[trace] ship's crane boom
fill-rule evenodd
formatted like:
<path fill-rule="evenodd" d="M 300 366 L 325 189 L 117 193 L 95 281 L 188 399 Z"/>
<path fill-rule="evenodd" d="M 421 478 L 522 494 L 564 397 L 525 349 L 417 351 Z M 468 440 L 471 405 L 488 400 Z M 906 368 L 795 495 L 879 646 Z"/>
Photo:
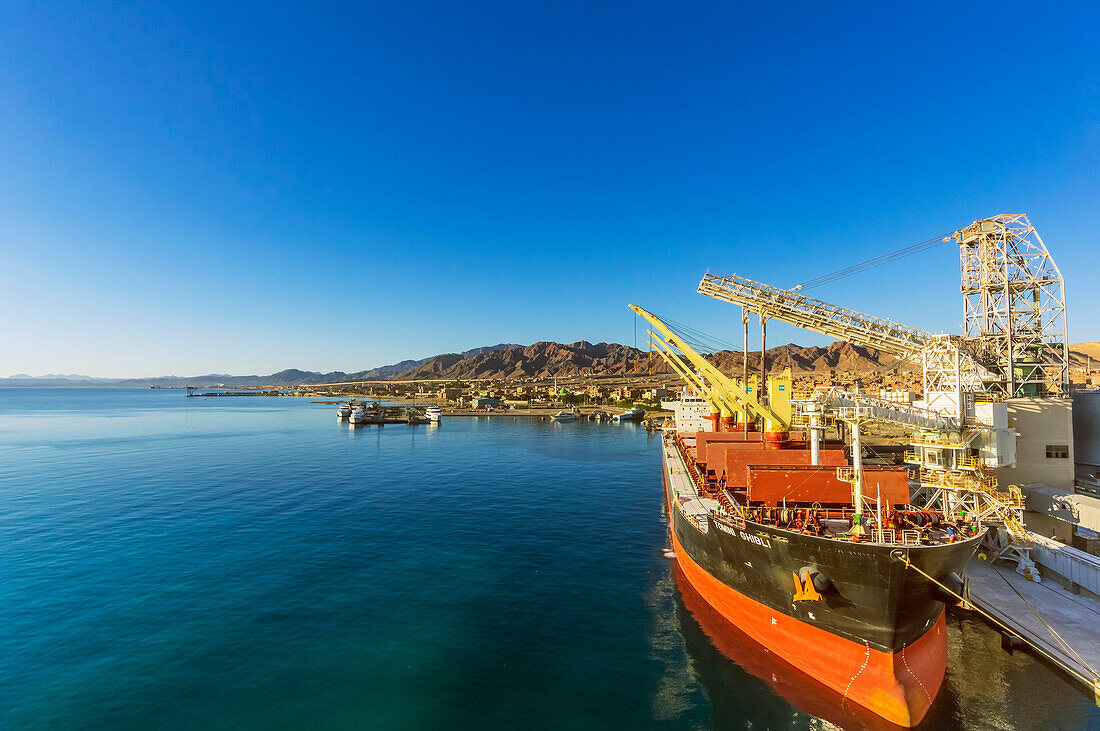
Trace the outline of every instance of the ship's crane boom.
<path fill-rule="evenodd" d="M 904 359 L 910 358 L 919 353 L 931 336 L 931 333 L 906 326 L 887 319 L 875 317 L 786 290 L 764 284 L 736 275 L 718 276 L 707 273 L 699 284 L 698 292 L 714 298 L 736 304 L 767 319 L 775 319 L 826 335 L 843 339 L 856 344 L 872 347 Z"/>
<path fill-rule="evenodd" d="M 650 333 L 652 337 L 650 344 L 675 373 L 681 377 L 693 390 L 710 405 L 714 412 L 720 412 L 728 409 L 728 405 L 724 404 L 712 390 L 707 388 L 704 382 L 669 348 L 666 353 L 667 344 L 662 343 L 654 334 Z"/>
<path fill-rule="evenodd" d="M 653 314 L 637 306 L 627 305 L 637 314 L 645 318 L 655 328 L 666 343 L 681 352 L 684 358 L 702 373 L 716 391 L 723 402 L 740 404 L 755 416 L 759 416 L 765 420 L 767 432 L 786 432 L 790 426 L 790 417 L 784 418 L 770 407 L 760 403 L 757 399 L 695 351 Z"/>

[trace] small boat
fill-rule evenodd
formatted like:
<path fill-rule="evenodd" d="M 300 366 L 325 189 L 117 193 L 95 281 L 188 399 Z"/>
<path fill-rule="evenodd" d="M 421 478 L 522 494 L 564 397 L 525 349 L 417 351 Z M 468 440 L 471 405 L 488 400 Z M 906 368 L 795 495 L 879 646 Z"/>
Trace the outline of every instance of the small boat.
<path fill-rule="evenodd" d="M 442 416 L 442 412 L 440 406 L 428 406 L 425 410 L 425 415 L 430 423 L 440 423 Z"/>
<path fill-rule="evenodd" d="M 638 408 L 633 408 L 621 414 L 616 414 L 611 416 L 611 420 L 620 422 L 627 421 L 637 421 L 642 419 L 645 414 L 645 410 Z"/>
<path fill-rule="evenodd" d="M 349 404 L 345 403 L 339 406 L 337 415 L 340 420 L 346 419 L 350 417 L 352 413 L 352 410 Z"/>
<path fill-rule="evenodd" d="M 357 406 L 351 413 L 349 423 L 354 425 L 367 423 L 368 418 L 366 410 L 361 406 Z"/>
<path fill-rule="evenodd" d="M 552 420 L 559 421 L 573 421 L 577 419 L 577 415 L 572 412 L 568 411 L 560 411 L 552 417 Z"/>

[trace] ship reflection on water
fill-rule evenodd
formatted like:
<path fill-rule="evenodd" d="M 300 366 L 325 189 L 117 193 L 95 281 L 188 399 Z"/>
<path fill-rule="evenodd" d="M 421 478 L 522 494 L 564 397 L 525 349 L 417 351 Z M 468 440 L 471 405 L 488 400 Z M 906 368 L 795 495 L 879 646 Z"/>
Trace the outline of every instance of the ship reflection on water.
<path fill-rule="evenodd" d="M 893 729 L 897 728 L 842 697 L 795 668 L 757 643 L 726 620 L 695 591 L 673 561 L 677 591 L 676 612 L 688 655 L 697 680 L 704 686 L 711 704 L 711 721 L 715 728 L 745 727 L 750 720 L 754 726 L 797 728 L 824 728 L 831 724 L 847 729 Z"/>
<path fill-rule="evenodd" d="M 872 729 L 900 729 L 839 695 L 759 645 L 720 615 L 691 587 L 673 560 L 674 623 L 682 636 L 687 657 L 687 675 L 701 686 L 710 704 L 710 725 L 715 728 L 758 727 Z M 1083 693 L 1051 669 L 1022 652 L 1011 655 L 1001 650 L 998 633 L 960 609 L 948 613 L 949 664 L 942 689 L 919 729 L 1097 728 L 1100 723 L 1100 712 Z M 661 688 L 654 705 L 669 700 L 668 688 Z"/>

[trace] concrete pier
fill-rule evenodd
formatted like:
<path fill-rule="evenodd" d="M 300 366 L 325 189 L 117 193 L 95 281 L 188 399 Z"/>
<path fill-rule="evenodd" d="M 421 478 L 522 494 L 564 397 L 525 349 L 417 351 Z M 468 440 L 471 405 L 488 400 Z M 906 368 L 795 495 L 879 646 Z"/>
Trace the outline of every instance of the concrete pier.
<path fill-rule="evenodd" d="M 1036 652 L 1055 664 L 1085 686 L 1100 703 L 1100 602 L 1082 595 L 1074 594 L 1051 581 L 1035 583 L 1016 573 L 1010 565 L 990 563 L 975 557 L 965 567 L 963 595 L 968 602 L 986 612 L 1018 635 Z"/>

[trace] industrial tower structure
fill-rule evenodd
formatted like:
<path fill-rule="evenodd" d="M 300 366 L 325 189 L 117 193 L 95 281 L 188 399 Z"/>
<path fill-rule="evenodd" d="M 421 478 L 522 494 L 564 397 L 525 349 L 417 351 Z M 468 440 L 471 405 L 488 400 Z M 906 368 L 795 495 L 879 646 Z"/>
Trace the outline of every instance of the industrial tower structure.
<path fill-rule="evenodd" d="M 961 287 L 964 303 L 964 337 L 975 357 L 1003 373 L 1004 395 L 1010 397 L 1037 396 L 1066 396 L 1069 392 L 1069 364 L 1064 287 L 1062 276 L 1038 234 L 1023 214 L 1003 215 L 977 221 L 946 239 L 957 241 L 960 249 Z"/>

